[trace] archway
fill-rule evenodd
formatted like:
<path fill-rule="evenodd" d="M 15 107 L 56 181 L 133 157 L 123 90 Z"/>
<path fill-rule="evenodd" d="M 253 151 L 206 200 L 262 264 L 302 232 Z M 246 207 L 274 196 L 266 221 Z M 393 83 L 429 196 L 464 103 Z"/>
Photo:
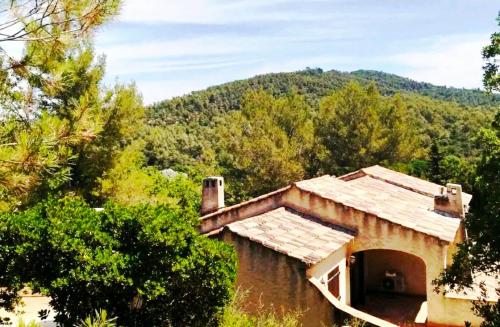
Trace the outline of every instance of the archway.
<path fill-rule="evenodd" d="M 409 253 L 399 251 L 382 249 L 373 249 L 354 253 L 350 261 L 350 295 L 351 305 L 360 310 L 385 320 L 398 324 L 424 322 L 427 316 L 426 297 L 426 265 L 422 259 Z"/>

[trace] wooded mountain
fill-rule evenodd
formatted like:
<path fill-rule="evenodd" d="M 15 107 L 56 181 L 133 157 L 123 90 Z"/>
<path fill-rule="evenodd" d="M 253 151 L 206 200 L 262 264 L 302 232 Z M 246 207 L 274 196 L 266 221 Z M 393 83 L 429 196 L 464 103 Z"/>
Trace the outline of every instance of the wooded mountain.
<path fill-rule="evenodd" d="M 201 177 L 211 174 L 220 174 L 226 176 L 229 195 L 235 201 L 260 194 L 297 180 L 327 173 L 337 175 L 369 165 L 380 164 L 440 183 L 459 182 L 467 189 L 478 146 L 473 142 L 479 129 L 490 126 L 496 109 L 500 107 L 500 94 L 489 95 L 479 90 L 451 88 L 413 81 L 396 75 L 375 71 L 361 70 L 349 73 L 309 68 L 298 72 L 268 74 L 215 86 L 154 104 L 147 109 L 148 128 L 144 140 L 147 163 L 161 169 L 168 167 Z"/>
<path fill-rule="evenodd" d="M 154 125 L 163 125 L 181 121 L 188 122 L 196 120 L 203 125 L 208 125 L 213 117 L 232 110 L 240 110 L 241 100 L 246 91 L 262 89 L 277 97 L 283 96 L 293 91 L 305 96 L 306 100 L 312 105 L 318 104 L 319 99 L 330 94 L 345 85 L 350 81 L 356 81 L 362 84 L 375 82 L 382 95 L 390 95 L 400 92 L 406 92 L 415 93 L 439 100 L 451 101 L 464 106 L 482 106 L 491 107 L 500 105 L 500 94 L 488 94 L 478 89 L 465 89 L 434 85 L 429 83 L 419 82 L 393 74 L 369 70 L 359 70 L 351 72 L 342 72 L 334 70 L 324 72 L 321 68 L 308 68 L 302 71 L 287 73 L 273 73 L 256 76 L 248 79 L 235 81 L 193 92 L 187 95 L 159 102 L 151 106 L 149 112 L 149 121 Z"/>

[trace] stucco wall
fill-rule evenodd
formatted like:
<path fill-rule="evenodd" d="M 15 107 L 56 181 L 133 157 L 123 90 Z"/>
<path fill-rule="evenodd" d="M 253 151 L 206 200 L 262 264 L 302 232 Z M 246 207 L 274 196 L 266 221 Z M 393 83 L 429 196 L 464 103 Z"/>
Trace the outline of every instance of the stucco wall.
<path fill-rule="evenodd" d="M 245 290 L 250 290 L 246 309 L 250 312 L 256 312 L 261 304 L 267 309 L 272 305 L 277 312 L 288 311 L 296 309 L 303 311 L 301 319 L 304 327 L 314 327 L 319 326 L 323 323 L 327 326 L 331 326 L 334 322 L 333 318 L 334 308 L 308 280 L 306 274 L 307 267 L 301 262 L 272 250 L 225 230 L 216 237 L 226 242 L 234 245 L 238 253 L 239 263 L 237 278 L 237 286 Z"/>
<path fill-rule="evenodd" d="M 442 308 L 447 314 L 443 321 L 439 323 L 432 323 L 428 324 L 428 327 L 458 326 L 465 326 L 465 321 L 470 322 L 472 326 L 478 327 L 482 320 L 480 317 L 474 315 L 471 308 L 472 304 L 470 300 L 451 298 L 443 297 Z"/>
<path fill-rule="evenodd" d="M 339 294 L 340 296 L 338 300 L 345 304 L 350 304 L 350 281 L 349 270 L 347 266 L 347 262 L 346 258 L 348 245 L 347 244 L 342 247 L 320 262 L 315 265 L 311 267 L 307 270 L 307 274 L 308 278 L 313 277 L 320 281 L 324 285 L 328 279 L 328 273 L 336 267 L 340 268 L 339 269 Z"/>
<path fill-rule="evenodd" d="M 385 277 L 385 272 L 388 270 L 396 271 L 403 276 L 405 283 L 405 290 L 401 293 L 415 295 L 426 295 L 426 274 L 425 265 L 423 261 L 417 257 L 398 251 L 376 250 L 365 251 L 365 265 L 366 287 L 368 291 L 378 291 L 383 290 L 382 282 Z"/>
<path fill-rule="evenodd" d="M 446 298 L 441 294 L 435 293 L 431 281 L 438 277 L 445 266 L 451 262 L 451 256 L 455 249 L 454 245 L 412 230 L 378 218 L 374 216 L 334 202 L 311 193 L 301 191 L 296 186 L 281 190 L 254 202 L 248 203 L 233 210 L 225 211 L 202 220 L 200 231 L 204 233 L 217 229 L 231 222 L 253 216 L 281 206 L 285 206 L 352 230 L 356 235 L 355 239 L 349 245 L 346 252 L 346 258 L 353 252 L 380 249 L 402 251 L 416 256 L 423 260 L 425 267 L 426 290 L 428 306 L 428 325 L 443 326 L 463 326 L 464 317 L 477 324 L 478 320 L 471 312 L 469 302 Z M 457 242 L 463 239 L 463 235 L 459 232 L 456 238 Z M 349 268 L 345 275 L 349 278 Z M 265 266 L 265 262 L 261 260 L 261 264 Z"/>
<path fill-rule="evenodd" d="M 463 326 L 463 320 L 459 317 L 450 316 L 447 310 L 454 306 L 454 302 L 448 300 L 441 294 L 435 293 L 431 281 L 438 277 L 446 264 L 449 250 L 448 243 L 438 239 L 392 223 L 368 214 L 307 192 L 304 192 L 295 187 L 293 187 L 283 195 L 281 200 L 282 204 L 324 220 L 353 230 L 357 234 L 348 252 L 352 253 L 362 251 L 379 249 L 403 251 L 418 257 L 425 263 L 426 279 L 426 290 L 428 306 L 428 323 L 438 325 Z M 474 318 L 470 310 L 462 314 L 472 318 Z"/>

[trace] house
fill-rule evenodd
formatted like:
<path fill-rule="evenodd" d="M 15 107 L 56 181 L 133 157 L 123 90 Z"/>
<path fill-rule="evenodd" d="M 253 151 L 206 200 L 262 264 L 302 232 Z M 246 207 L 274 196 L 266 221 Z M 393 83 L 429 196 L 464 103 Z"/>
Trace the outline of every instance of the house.
<path fill-rule="evenodd" d="M 466 236 L 462 220 L 467 212 L 472 196 L 462 191 L 461 185 L 449 184 L 445 187 L 381 167 L 376 165 L 337 178 L 328 175 L 302 181 L 242 203 L 228 207 L 224 207 L 224 182 L 222 177 L 211 177 L 204 180 L 200 232 L 223 240 L 234 245 L 239 255 L 239 270 L 236 282 L 245 289 L 251 288 L 249 306 L 272 303 L 279 310 L 304 309 L 303 320 L 304 326 L 332 325 L 340 311 L 380 326 L 391 326 L 418 323 L 429 326 L 463 326 L 466 320 L 477 326 L 481 321 L 471 312 L 471 300 L 476 300 L 480 294 L 478 284 L 483 281 L 488 288 L 487 301 L 497 301 L 498 276 L 475 276 L 477 285 L 467 292 L 459 293 L 445 292 L 435 293 L 432 282 L 451 261 L 456 247 Z"/>

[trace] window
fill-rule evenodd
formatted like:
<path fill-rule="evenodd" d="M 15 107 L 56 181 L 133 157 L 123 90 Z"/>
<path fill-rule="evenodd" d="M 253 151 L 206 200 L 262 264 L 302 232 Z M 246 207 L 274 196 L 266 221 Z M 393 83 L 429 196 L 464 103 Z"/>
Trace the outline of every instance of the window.
<path fill-rule="evenodd" d="M 332 271 L 328 273 L 328 277 L 327 281 L 328 289 L 332 295 L 333 295 L 338 299 L 340 296 L 340 282 L 339 278 L 340 274 L 339 267 L 335 267 Z"/>
<path fill-rule="evenodd" d="M 216 186 L 216 180 L 211 180 L 211 186 L 214 187 Z"/>

